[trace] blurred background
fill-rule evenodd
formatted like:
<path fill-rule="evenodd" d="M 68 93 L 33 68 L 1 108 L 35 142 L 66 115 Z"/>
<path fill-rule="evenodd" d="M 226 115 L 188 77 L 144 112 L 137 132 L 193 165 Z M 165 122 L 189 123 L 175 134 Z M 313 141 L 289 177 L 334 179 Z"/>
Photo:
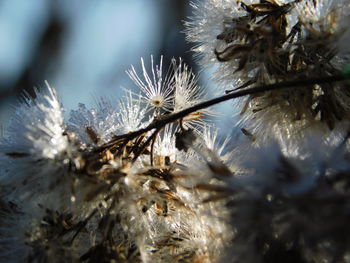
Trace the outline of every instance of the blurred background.
<path fill-rule="evenodd" d="M 181 57 L 193 70 L 199 78 L 199 84 L 208 89 L 219 91 L 210 80 L 208 71 L 198 76 L 199 69 L 193 59 L 192 44 L 186 43 L 183 23 L 192 13 L 189 0 L 42 0 L 0 0 L 0 135 L 4 133 L 12 112 L 24 92 L 35 98 L 35 88 L 43 88 L 46 80 L 57 90 L 66 116 L 82 102 L 92 109 L 101 97 L 116 99 L 122 96 L 123 88 L 137 88 L 124 72 L 134 66 L 141 75 L 140 57 L 144 58 L 146 66 L 151 67 L 151 55 L 154 56 L 155 63 L 159 64 L 160 56 L 164 56 L 163 66 L 166 71 L 172 57 Z M 232 127 L 233 116 L 231 102 L 217 105 L 216 110 L 222 112 L 231 112 L 225 119 L 224 114 L 215 116 L 216 123 L 227 136 Z"/>
<path fill-rule="evenodd" d="M 34 87 L 43 87 L 45 79 L 57 90 L 67 114 L 72 109 L 76 108 L 79 102 L 93 106 L 97 98 L 105 96 L 118 98 L 123 87 L 128 88 L 133 85 L 124 72 L 133 65 L 138 69 L 140 64 L 140 58 L 144 57 L 146 64 L 150 66 L 150 54 L 154 55 L 156 64 L 159 62 L 160 55 L 164 55 L 164 68 L 170 62 L 171 57 L 182 57 L 191 67 L 195 67 L 190 50 L 191 46 L 185 42 L 183 22 L 191 12 L 189 2 L 184 0 L 82 0 L 0 0 L 0 121 L 6 125 L 9 113 L 17 102 L 19 97 L 24 91 L 34 97 Z"/>

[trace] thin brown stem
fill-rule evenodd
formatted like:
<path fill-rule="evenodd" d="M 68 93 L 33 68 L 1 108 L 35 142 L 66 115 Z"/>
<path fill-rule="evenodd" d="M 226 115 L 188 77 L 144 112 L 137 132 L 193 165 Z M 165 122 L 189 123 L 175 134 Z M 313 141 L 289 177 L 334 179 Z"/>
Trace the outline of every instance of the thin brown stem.
<path fill-rule="evenodd" d="M 135 154 L 133 159 L 133 163 L 135 161 L 146 148 L 151 142 L 162 128 L 164 126 L 160 126 L 160 127 L 155 130 L 157 131 L 154 131 L 154 132 L 146 141 Z"/>
<path fill-rule="evenodd" d="M 305 79 L 289 81 L 276 83 L 268 85 L 264 85 L 243 90 L 241 90 L 216 98 L 200 103 L 176 113 L 171 114 L 167 115 L 155 120 L 146 127 L 139 130 L 118 136 L 114 139 L 107 143 L 97 148 L 99 150 L 107 148 L 113 145 L 117 141 L 121 139 L 127 139 L 131 140 L 136 137 L 153 129 L 160 128 L 179 119 L 183 118 L 187 115 L 202 109 L 210 107 L 219 103 L 243 96 L 274 90 L 283 89 L 294 87 L 299 88 L 305 88 L 305 86 L 310 85 L 335 82 L 344 80 L 346 78 L 342 75 L 336 75 L 332 76 Z"/>

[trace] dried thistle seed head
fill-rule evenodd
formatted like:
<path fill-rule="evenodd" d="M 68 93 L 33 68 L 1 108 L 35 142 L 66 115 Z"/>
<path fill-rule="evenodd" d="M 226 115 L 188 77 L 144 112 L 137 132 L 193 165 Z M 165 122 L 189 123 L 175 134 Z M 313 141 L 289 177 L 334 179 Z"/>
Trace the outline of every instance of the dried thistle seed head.
<path fill-rule="evenodd" d="M 239 262 L 249 259 L 253 262 L 278 262 L 287 256 L 291 261 L 286 262 L 312 262 L 316 260 L 332 260 L 336 262 L 344 262 L 339 259 L 346 258 L 349 248 L 339 249 L 344 241 L 341 232 L 348 233 L 350 229 L 348 225 L 344 223 L 347 219 L 347 194 L 329 181 L 336 180 L 343 181 L 338 176 L 345 167 L 349 167 L 349 162 L 335 168 L 332 158 L 345 160 L 346 150 L 342 147 L 327 146 L 323 138 L 318 138 L 323 144 L 313 145 L 324 154 L 322 158 L 309 148 L 304 155 L 299 154 L 292 158 L 283 154 L 276 143 L 253 153 L 261 156 L 250 156 L 250 160 L 241 163 L 245 170 L 245 176 L 236 176 L 225 182 L 225 186 L 232 189 L 233 197 L 227 204 L 227 208 L 232 212 L 231 226 L 235 229 L 235 235 L 230 253 L 232 262 Z M 338 215 L 335 220 L 334 214 Z M 306 139 L 307 144 L 311 143 Z"/>
<path fill-rule="evenodd" d="M 173 84 L 174 90 L 174 112 L 178 112 L 182 110 L 190 107 L 204 100 L 204 92 L 202 88 L 198 86 L 196 77 L 190 68 L 183 62 L 180 57 L 178 64 L 175 59 L 172 59 L 172 66 L 174 70 L 174 80 Z"/>
<path fill-rule="evenodd" d="M 204 92 L 202 88 L 197 85 L 197 80 L 191 69 L 185 64 L 181 58 L 178 60 L 172 58 L 171 65 L 165 75 L 162 67 L 163 57 L 161 57 L 160 66 L 153 66 L 153 55 L 152 58 L 152 76 L 149 76 L 145 68 L 143 60 L 141 60 L 144 80 L 143 80 L 138 76 L 134 67 L 126 72 L 129 76 L 141 90 L 140 102 L 146 103 L 147 109 L 153 111 L 153 117 L 160 118 L 162 115 L 170 113 L 176 113 L 181 111 L 203 101 L 204 99 Z M 208 114 L 212 114 L 211 110 L 205 109 L 190 114 L 182 119 L 181 126 L 182 128 L 187 127 L 196 129 L 200 129 L 204 124 L 203 116 Z"/>
<path fill-rule="evenodd" d="M 41 192 L 45 192 L 50 191 L 50 187 L 63 178 L 65 170 L 77 156 L 79 146 L 75 144 L 74 138 L 66 129 L 63 112 L 55 91 L 46 82 L 47 88 L 41 91 L 37 91 L 36 98 L 25 97 L 23 103 L 19 105 L 13 115 L 5 136 L 0 139 L 0 156 L 2 165 L 0 179 L 2 185 L 7 185 L 4 189 L 11 197 L 16 196 L 17 199 L 25 199 L 31 196 L 35 196 Z M 51 173 L 56 174 L 57 178 L 46 175 Z"/>
<path fill-rule="evenodd" d="M 285 58 L 285 52 L 282 47 L 290 26 L 286 20 L 286 15 L 289 11 L 292 4 L 287 1 L 265 1 L 260 3 L 259 1 L 236 1 L 230 0 L 220 1 L 209 0 L 193 4 L 194 16 L 191 22 L 187 22 L 187 39 L 197 44 L 194 50 L 200 58 L 204 67 L 213 66 L 217 67 L 215 78 L 224 84 L 226 89 L 235 88 L 235 82 L 243 84 L 246 80 L 248 74 L 250 78 L 262 76 L 264 72 L 259 73 L 259 65 L 265 68 L 266 71 L 279 72 L 283 70 L 282 65 L 286 65 Z M 234 80 L 238 78 L 243 78 L 240 80 Z M 217 63 L 220 61 L 224 63 Z"/>
<path fill-rule="evenodd" d="M 110 102 L 104 101 L 103 104 L 102 101 L 97 109 L 88 109 L 85 105 L 80 103 L 77 110 L 73 110 L 70 112 L 70 116 L 68 125 L 68 129 L 76 134 L 77 138 L 79 141 L 88 145 L 95 144 L 104 143 L 111 139 L 114 134 L 121 128 L 118 121 L 119 115 L 118 109 Z"/>
<path fill-rule="evenodd" d="M 133 82 L 139 87 L 142 92 L 142 99 L 145 103 L 158 112 L 162 109 L 162 110 L 166 111 L 170 111 L 173 107 L 173 88 L 172 84 L 173 80 L 173 76 L 172 72 L 163 73 L 163 57 L 161 57 L 159 65 L 154 65 L 153 55 L 151 57 L 151 68 L 152 76 L 149 75 L 145 66 L 143 58 L 141 62 L 143 74 L 143 79 L 138 76 L 134 67 L 132 65 L 132 68 L 126 72 Z"/>
<path fill-rule="evenodd" d="M 298 18 L 297 24 L 298 29 L 293 38 L 290 55 L 287 79 L 291 79 L 297 77 L 306 79 L 310 77 L 314 77 L 339 74 L 347 52 L 340 47 L 341 39 L 350 37 L 350 32 L 344 25 L 344 21 L 350 21 L 350 6 L 346 1 L 324 1 L 301 1 L 296 3 L 292 11 L 294 16 Z M 340 122 L 349 121 L 350 114 L 348 105 L 349 97 L 348 87 L 343 83 L 326 83 L 316 85 L 306 85 L 302 88 L 270 92 L 256 97 L 250 97 L 247 102 L 250 109 L 245 120 L 254 116 L 258 122 L 250 127 L 259 133 L 266 128 L 263 122 L 274 123 L 274 128 L 269 132 L 282 133 L 281 127 L 286 127 L 290 137 L 295 131 L 300 132 L 307 127 L 311 127 L 325 129 L 318 122 L 322 123 L 332 131 Z"/>
<path fill-rule="evenodd" d="M 67 136 L 65 136 L 65 125 L 63 115 L 63 111 L 55 90 L 46 82 L 47 87 L 40 91 L 36 91 L 36 98 L 34 99 L 27 96 L 23 98 L 24 102 L 19 105 L 13 115 L 5 135 L 1 140 L 1 152 L 13 152 L 31 155 L 33 159 L 38 159 L 42 158 L 49 159 L 55 159 L 57 155 L 65 151 L 69 145 Z"/>
<path fill-rule="evenodd" d="M 148 121 L 145 120 L 147 109 L 147 107 L 144 107 L 141 102 L 141 96 L 135 96 L 131 91 L 127 91 L 125 96 L 120 100 L 118 105 L 119 113 L 117 117 L 118 134 L 123 134 L 134 131 L 147 125 Z"/>
<path fill-rule="evenodd" d="M 11 225 L 4 229 L 4 224 L 0 229 L 0 244 L 7 233 L 6 248 L 10 248 L 20 242 L 17 252 L 23 256 L 20 261 L 39 261 L 62 262 L 68 261 L 107 262 L 119 260 L 126 262 L 140 262 L 150 260 L 154 262 L 178 262 L 200 260 L 215 261 L 222 255 L 216 251 L 221 251 L 231 237 L 222 220 L 207 213 L 212 207 L 201 202 L 202 196 L 191 188 L 186 188 L 181 184 L 190 181 L 187 186 L 194 180 L 191 176 L 197 172 L 200 178 L 202 170 L 210 174 L 205 161 L 194 165 L 202 168 L 201 172 L 193 168 L 193 160 L 200 160 L 199 155 L 190 150 L 186 153 L 177 150 L 174 133 L 176 129 L 184 129 L 168 123 L 156 128 L 156 132 L 141 130 L 142 134 L 137 131 L 150 122 L 147 116 L 147 107 L 143 107 L 141 98 L 129 92 L 117 109 L 108 104 L 100 106 L 100 110 L 89 110 L 81 104 L 78 110 L 71 113 L 70 129 L 64 129 L 62 112 L 50 104 L 58 105 L 53 90 L 51 95 L 38 95 L 37 101 L 30 101 L 29 111 L 42 113 L 24 128 L 31 132 L 24 142 L 30 141 L 30 146 L 36 143 L 30 136 L 37 140 L 35 132 L 40 131 L 38 135 L 49 145 L 42 145 L 50 150 L 55 147 L 63 146 L 52 155 L 45 155 L 39 150 L 36 155 L 31 152 L 9 152 L 4 166 L 7 171 L 1 178 L 18 186 L 18 191 L 5 197 L 18 202 L 18 215 L 10 216 Z M 179 66 L 174 63 L 174 74 L 172 78 L 172 92 L 177 93 L 172 100 L 172 111 L 180 111 L 200 100 L 192 73 L 181 61 Z M 182 121 L 191 121 L 202 118 L 199 112 L 189 115 Z M 56 145 L 56 137 L 62 140 L 62 145 Z M 18 147 L 28 147 L 19 140 Z M 0 259 L 7 252 L 0 249 Z M 17 169 L 7 169 L 11 165 Z M 76 138 L 71 131 L 76 131 Z"/>
<path fill-rule="evenodd" d="M 224 23 L 224 31 L 216 37 L 217 39 L 222 40 L 227 44 L 215 49 L 215 54 L 218 60 L 222 62 L 226 62 L 231 60 L 235 60 L 237 64 L 236 72 L 240 71 L 244 74 L 255 75 L 251 77 L 257 79 L 263 77 L 263 72 L 259 72 L 259 67 L 265 67 L 265 70 L 271 75 L 283 73 L 286 69 L 287 65 L 286 56 L 288 51 L 281 48 L 286 40 L 286 31 L 287 23 L 285 15 L 290 11 L 290 4 L 279 5 L 267 2 L 260 4 L 254 4 L 248 5 L 242 2 L 241 5 L 248 13 L 244 16 Z"/>
<path fill-rule="evenodd" d="M 217 68 L 215 78 L 221 82 L 226 90 L 230 89 L 234 90 L 248 88 L 253 85 L 259 85 L 298 79 L 339 74 L 345 60 L 349 53 L 347 48 L 342 47 L 342 39 L 348 39 L 350 35 L 347 25 L 350 20 L 350 7 L 347 1 L 232 1 L 220 1 L 208 0 L 195 6 L 193 21 L 187 23 L 187 36 L 189 40 L 198 44 L 194 49 L 200 57 L 204 66 L 213 65 Z M 316 127 L 319 121 L 330 130 L 334 129 L 340 122 L 349 120 L 350 114 L 348 105 L 349 95 L 344 84 L 327 83 L 316 85 L 307 85 L 285 90 L 273 91 L 251 96 L 242 105 L 242 123 L 255 133 L 263 136 L 281 133 L 287 136 L 300 132 L 307 127 Z"/>
<path fill-rule="evenodd" d="M 141 186 L 145 193 L 138 202 L 140 215 L 137 219 L 140 223 L 140 230 L 138 242 L 140 249 L 141 256 L 145 262 L 151 260 L 156 262 L 160 262 L 166 260 L 169 262 L 181 262 L 189 260 L 193 260 L 201 255 L 205 254 L 212 260 L 208 262 L 215 262 L 221 255 L 216 252 L 223 247 L 223 238 L 216 227 L 224 228 L 223 222 L 214 216 L 205 215 L 205 219 L 200 216 L 205 214 L 205 209 L 201 204 L 197 202 L 197 194 L 191 189 L 186 189 L 177 183 L 175 174 L 171 177 L 172 170 L 157 169 L 153 168 L 138 175 L 138 178 L 142 177 L 148 180 Z"/>
<path fill-rule="evenodd" d="M 274 80 L 278 77 L 282 77 L 287 73 L 289 49 L 286 45 L 288 40 L 288 33 L 290 25 L 287 20 L 287 16 L 292 8 L 292 3 L 276 3 L 272 1 L 271 2 L 253 3 L 247 4 L 243 2 L 237 3 L 232 3 L 232 5 L 237 5 L 235 9 L 241 9 L 242 12 L 223 17 L 221 22 L 223 26 L 223 31 L 216 35 L 216 44 L 214 48 L 214 54 L 217 60 L 227 65 L 220 65 L 217 73 L 226 76 L 231 73 L 234 78 L 240 78 L 243 84 L 249 80 L 250 84 L 257 83 L 268 83 Z M 231 67 L 230 73 L 223 69 Z M 227 81 L 228 87 L 233 84 Z M 218 76 L 219 80 L 225 79 Z"/>

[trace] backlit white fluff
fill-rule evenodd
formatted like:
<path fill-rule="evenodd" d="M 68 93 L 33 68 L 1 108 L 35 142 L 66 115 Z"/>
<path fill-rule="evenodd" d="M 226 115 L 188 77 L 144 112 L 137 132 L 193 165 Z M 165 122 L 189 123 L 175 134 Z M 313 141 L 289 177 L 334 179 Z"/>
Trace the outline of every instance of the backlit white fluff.
<path fill-rule="evenodd" d="M 173 96 L 172 95 L 172 89 L 171 85 L 172 79 L 172 75 L 168 73 L 163 72 L 163 56 L 160 60 L 159 65 L 154 64 L 153 56 L 151 56 L 151 76 L 147 71 L 143 59 L 141 59 L 142 70 L 143 78 L 139 77 L 134 67 L 127 71 L 128 76 L 132 79 L 135 84 L 139 87 L 143 94 L 142 98 L 144 102 L 158 112 L 161 108 L 166 111 L 170 111 L 171 109 Z"/>
<path fill-rule="evenodd" d="M 3 152 L 8 153 L 15 152 L 29 155 L 34 159 L 44 158 L 53 159 L 59 154 L 66 150 L 68 146 L 67 137 L 64 135 L 65 127 L 61 105 L 57 98 L 56 91 L 46 83 L 47 86 L 43 92 L 36 92 L 37 97 L 35 99 L 27 97 L 22 98 L 24 100 L 14 113 L 14 115 L 6 131 L 6 134 L 0 146 Z"/>

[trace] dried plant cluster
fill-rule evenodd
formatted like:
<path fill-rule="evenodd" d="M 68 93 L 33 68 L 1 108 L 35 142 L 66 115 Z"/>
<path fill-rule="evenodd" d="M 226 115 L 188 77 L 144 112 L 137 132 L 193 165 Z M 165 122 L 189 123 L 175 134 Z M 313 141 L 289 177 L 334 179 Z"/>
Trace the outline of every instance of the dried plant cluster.
<path fill-rule="evenodd" d="M 330 0 L 317 0 L 313 1 L 295 0 L 238 1 L 222 0 L 209 0 L 194 6 L 196 15 L 192 22 L 188 22 L 188 39 L 198 45 L 195 49 L 203 65 L 213 65 L 217 67 L 216 78 L 227 92 L 247 88 L 252 86 L 296 79 L 338 74 L 349 54 L 349 46 L 344 44 L 348 41 L 350 34 L 348 29 L 349 19 L 349 2 L 345 0 L 334 1 Z M 334 129 L 337 122 L 349 119 L 349 108 L 348 104 L 349 94 L 342 83 L 336 84 L 323 83 L 310 85 L 305 89 L 296 88 L 292 89 L 267 92 L 250 96 L 245 100 L 241 109 L 244 123 L 252 132 L 269 134 L 278 131 L 283 134 L 279 127 L 288 126 L 288 133 L 303 130 L 312 126 L 320 127 L 320 121 L 325 124 L 325 128 Z"/>
<path fill-rule="evenodd" d="M 127 73 L 139 91 L 126 91 L 120 102 L 102 99 L 95 110 L 81 104 L 66 119 L 54 88 L 49 87 L 37 92 L 36 98 L 24 97 L 24 101 L 17 107 L 6 134 L 0 141 L 0 262 L 261 262 L 265 263 L 282 262 L 350 262 L 350 199 L 349 105 L 348 69 L 344 71 L 348 53 L 347 44 L 350 5 L 347 1 L 305 0 L 293 1 L 289 0 L 205 0 L 193 4 L 194 14 L 187 26 L 187 38 L 199 45 L 194 49 L 201 57 L 200 63 L 217 66 L 215 78 L 228 94 L 212 99 L 206 98 L 206 92 L 198 86 L 194 74 L 182 61 L 173 59 L 169 70 L 163 71 L 163 57 L 157 64 L 151 56 L 151 69 L 147 70 L 147 62 L 141 59 L 142 75 L 133 66 Z M 214 112 L 209 107 L 223 101 L 248 95 L 246 102 L 235 104 L 241 107 L 240 119 L 242 136 L 237 140 L 219 138 L 217 129 L 206 118 Z"/>

